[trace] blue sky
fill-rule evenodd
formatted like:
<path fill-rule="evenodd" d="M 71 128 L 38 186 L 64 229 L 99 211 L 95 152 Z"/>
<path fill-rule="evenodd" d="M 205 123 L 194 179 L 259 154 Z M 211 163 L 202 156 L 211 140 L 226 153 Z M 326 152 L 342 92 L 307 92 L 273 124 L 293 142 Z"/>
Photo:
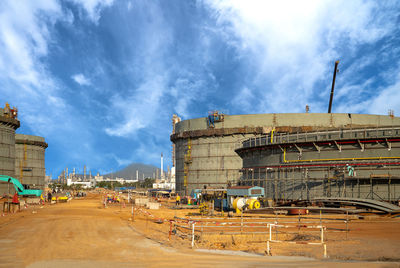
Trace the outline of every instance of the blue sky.
<path fill-rule="evenodd" d="M 386 114 L 391 109 L 400 114 L 400 5 L 398 1 L 254 1 L 128 0 L 124 1 L 78 0 L 58 1 L 52 0 L 0 1 L 0 104 L 7 102 L 18 107 L 21 126 L 16 132 L 44 136 L 49 145 L 46 154 L 46 174 L 58 175 L 64 167 L 83 169 L 84 164 L 93 172 L 103 173 L 119 169 L 132 162 L 159 165 L 160 153 L 165 153 L 164 167 L 171 164 L 171 116 L 176 112 L 183 120 L 206 116 L 209 110 L 216 109 L 231 114 L 303 112 L 305 105 L 309 104 L 311 112 L 327 112 L 334 60 L 340 60 L 332 112 Z"/>

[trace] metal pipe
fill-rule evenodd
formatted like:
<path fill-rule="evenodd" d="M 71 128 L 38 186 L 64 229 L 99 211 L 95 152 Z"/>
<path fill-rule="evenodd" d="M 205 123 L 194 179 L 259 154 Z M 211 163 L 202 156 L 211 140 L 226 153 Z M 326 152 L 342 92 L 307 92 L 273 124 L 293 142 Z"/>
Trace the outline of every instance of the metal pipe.
<path fill-rule="evenodd" d="M 400 156 L 388 157 L 367 157 L 349 158 L 341 158 L 323 159 L 314 159 L 296 160 L 286 160 L 286 148 L 284 148 L 284 159 L 283 159 L 285 163 L 300 162 L 312 162 L 331 161 L 343 161 L 362 160 L 373 160 L 392 159 L 400 159 Z M 381 163 L 376 163 L 379 164 Z"/>
<path fill-rule="evenodd" d="M 335 65 L 333 76 L 332 85 L 331 89 L 329 105 L 328 109 L 328 113 L 331 113 L 332 104 L 333 100 L 334 91 L 336 75 L 337 71 L 337 66 L 338 68 L 339 61 L 337 61 L 336 60 Z"/>
<path fill-rule="evenodd" d="M 346 166 L 346 164 L 344 163 L 334 163 L 332 164 L 306 164 L 288 165 L 270 166 L 266 166 L 256 167 L 259 168 L 271 168 L 269 169 L 278 168 L 285 168 L 310 167 L 321 167 L 340 166 Z M 400 162 L 380 162 L 378 163 L 352 163 L 352 166 L 362 166 L 391 165 L 400 165 Z M 247 168 L 242 168 L 242 170 L 245 170 L 254 168 L 255 167 L 251 167 Z"/>

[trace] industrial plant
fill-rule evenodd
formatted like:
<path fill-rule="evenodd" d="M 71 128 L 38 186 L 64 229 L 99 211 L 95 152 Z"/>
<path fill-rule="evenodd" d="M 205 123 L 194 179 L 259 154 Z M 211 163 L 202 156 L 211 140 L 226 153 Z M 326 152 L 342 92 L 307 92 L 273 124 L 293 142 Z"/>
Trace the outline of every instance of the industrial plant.
<path fill-rule="evenodd" d="M 400 148 L 399 144 L 400 118 L 391 115 L 333 114 L 306 113 L 290 114 L 225 115 L 216 112 L 207 117 L 176 122 L 175 132 L 170 136 L 176 147 L 176 183 L 177 191 L 188 193 L 195 189 L 212 188 L 224 188 L 228 186 L 241 185 L 260 186 L 265 189 L 266 197 L 277 200 L 309 199 L 315 197 L 353 197 L 392 201 L 400 200 Z"/>
<path fill-rule="evenodd" d="M 177 115 L 172 115 L 172 167 L 164 171 L 164 154 L 160 155 L 160 168 L 154 166 L 146 176 L 142 164 L 132 164 L 119 172 L 95 176 L 83 165 L 83 174 L 77 174 L 75 169 L 65 168 L 54 182 L 53 189 L 45 187 L 45 151 L 48 145 L 42 137 L 14 133 L 20 125 L 17 109 L 7 105 L 0 110 L 0 185 L 4 213 L 24 212 L 37 213 L 37 208 L 51 207 L 45 213 L 56 215 L 74 213 L 71 207 L 97 221 L 115 217 L 111 224 L 101 229 L 107 230 L 118 220 L 138 229 L 149 238 L 172 246 L 186 244 L 189 248 L 226 249 L 250 251 L 268 256 L 279 254 L 307 256 L 315 258 L 352 258 L 361 252 L 363 260 L 376 250 L 377 245 L 354 247 L 354 241 L 380 240 L 387 230 L 394 233 L 398 228 L 400 189 L 400 119 L 391 112 L 387 115 L 377 115 L 342 113 L 331 113 L 334 79 L 328 113 L 310 113 L 307 105 L 305 113 L 283 113 L 228 115 L 218 111 L 211 111 L 206 117 L 184 120 Z M 396 235 L 379 245 L 389 249 L 398 241 Z M 397 256 L 397 251 L 375 254 L 374 259 Z M 54 209 L 54 205 L 73 201 L 66 205 Z M 387 219 L 378 221 L 374 219 L 383 216 Z M 291 248 L 298 243 L 301 247 Z"/>
<path fill-rule="evenodd" d="M 45 150 L 48 146 L 43 137 L 27 135 L 17 134 L 15 132 L 20 126 L 20 122 L 18 119 L 18 109 L 14 107 L 12 109 L 8 103 L 6 103 L 5 107 L 0 109 L 0 175 L 9 176 L 19 179 L 19 182 L 27 189 L 34 189 L 43 190 L 45 186 Z M 0 183 L 0 195 L 7 194 L 14 192 L 14 187 L 6 183 Z"/>

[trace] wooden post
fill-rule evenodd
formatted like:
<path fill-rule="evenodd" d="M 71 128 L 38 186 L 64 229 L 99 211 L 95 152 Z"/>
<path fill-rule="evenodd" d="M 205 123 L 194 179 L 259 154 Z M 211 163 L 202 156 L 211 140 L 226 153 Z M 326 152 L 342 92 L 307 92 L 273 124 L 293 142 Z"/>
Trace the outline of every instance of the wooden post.
<path fill-rule="evenodd" d="M 322 227 L 322 211 L 320 208 L 320 224 Z"/>
<path fill-rule="evenodd" d="M 241 234 L 243 231 L 243 211 L 241 211 Z"/>
<path fill-rule="evenodd" d="M 172 220 L 170 220 L 170 225 L 169 236 L 168 240 L 170 241 L 172 232 Z"/>
<path fill-rule="evenodd" d="M 348 227 L 348 211 L 346 211 L 346 241 L 348 238 L 348 230 L 349 232 Z"/>
<path fill-rule="evenodd" d="M 300 219 L 301 221 L 300 214 L 300 208 L 298 211 L 298 232 L 300 235 Z"/>

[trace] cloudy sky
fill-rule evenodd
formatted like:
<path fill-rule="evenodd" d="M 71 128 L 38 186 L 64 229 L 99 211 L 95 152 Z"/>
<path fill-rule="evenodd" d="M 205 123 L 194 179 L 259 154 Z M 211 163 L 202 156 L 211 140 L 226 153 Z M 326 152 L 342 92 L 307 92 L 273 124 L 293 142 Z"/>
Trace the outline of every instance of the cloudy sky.
<path fill-rule="evenodd" d="M 311 112 L 327 112 L 332 75 L 335 60 L 340 60 L 333 108 L 333 112 L 387 114 L 389 109 L 394 109 L 395 115 L 400 114 L 400 7 L 399 1 L 328 1 L 268 1 L 120 0 L 72 0 L 58 1 L 47 0 L 23 1 L 0 1 L 0 106 L 7 102 L 18 107 L 21 126 L 17 133 L 43 136 L 49 144 L 46 154 L 46 174 L 58 175 L 65 166 L 82 168 L 85 163 L 92 172 L 106 172 L 119 169 L 133 162 L 159 165 L 160 152 L 164 153 L 167 165 L 171 163 L 171 116 L 175 113 L 184 119 L 203 117 L 215 109 L 231 114 L 303 112 L 308 103 Z"/>

